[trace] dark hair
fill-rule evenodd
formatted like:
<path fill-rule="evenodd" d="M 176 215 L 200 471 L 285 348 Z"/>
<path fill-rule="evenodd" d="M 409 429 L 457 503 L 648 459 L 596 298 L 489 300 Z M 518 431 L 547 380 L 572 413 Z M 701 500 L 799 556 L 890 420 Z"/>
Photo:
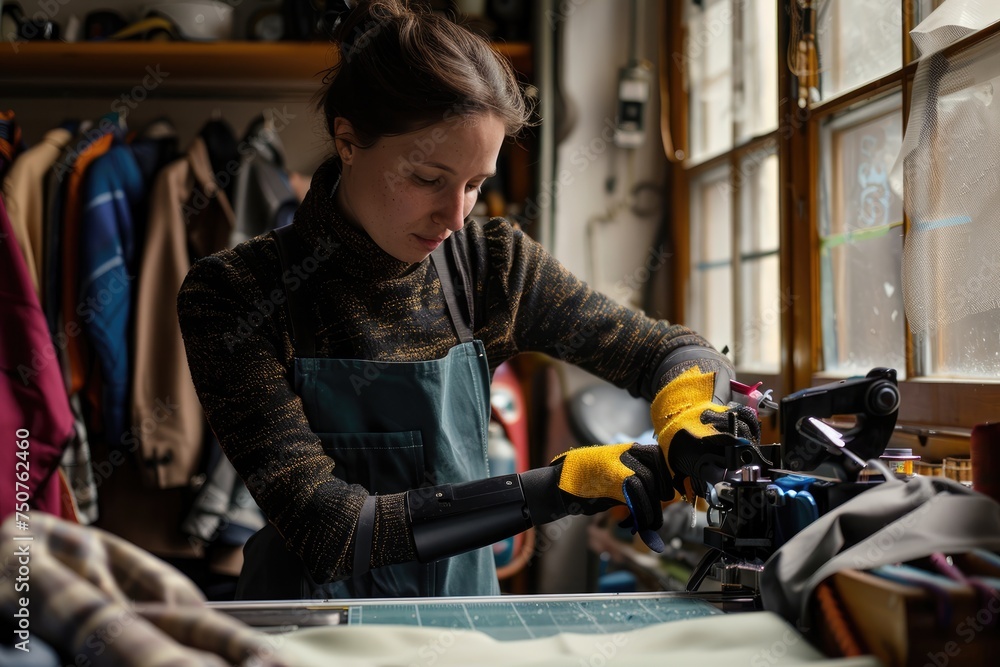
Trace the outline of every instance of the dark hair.
<path fill-rule="evenodd" d="M 398 0 L 362 0 L 341 19 L 331 35 L 340 52 L 338 63 L 327 71 L 318 107 L 324 112 L 329 135 L 334 137 L 334 118 L 343 117 L 351 123 L 363 145 L 372 145 L 379 137 L 403 134 L 421 129 L 450 118 L 491 112 L 503 122 L 508 136 L 516 135 L 529 121 L 531 113 L 509 62 L 492 48 L 488 41 L 446 18 L 421 7 L 411 7 Z"/>

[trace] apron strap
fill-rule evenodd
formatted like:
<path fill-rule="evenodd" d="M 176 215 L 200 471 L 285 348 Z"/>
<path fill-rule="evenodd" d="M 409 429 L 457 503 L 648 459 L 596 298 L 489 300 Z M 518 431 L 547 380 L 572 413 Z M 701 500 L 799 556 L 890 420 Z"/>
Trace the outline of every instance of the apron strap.
<path fill-rule="evenodd" d="M 462 312 L 459 308 L 455 294 L 455 286 L 445 249 L 450 244 L 446 241 L 437 247 L 430 255 L 431 261 L 438 274 L 450 319 L 461 343 L 473 342 L 473 333 L 469 323 L 462 316 Z M 469 295 L 468 281 L 460 267 L 462 275 L 464 292 Z"/>
<path fill-rule="evenodd" d="M 315 340 L 313 328 L 310 324 L 309 308 L 304 284 L 300 282 L 298 289 L 292 290 L 284 283 L 283 288 L 286 296 L 287 310 L 291 322 L 293 343 L 296 357 L 303 358 L 315 357 Z M 301 240 L 295 233 L 292 225 L 287 225 L 274 229 L 271 233 L 277 242 L 282 269 L 282 275 L 286 275 L 295 265 L 292 258 L 304 256 Z"/>

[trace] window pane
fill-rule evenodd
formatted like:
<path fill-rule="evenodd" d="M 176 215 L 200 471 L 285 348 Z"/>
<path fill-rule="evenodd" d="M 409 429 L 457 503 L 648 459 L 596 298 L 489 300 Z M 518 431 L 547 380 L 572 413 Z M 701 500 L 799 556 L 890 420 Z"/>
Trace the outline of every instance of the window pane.
<path fill-rule="evenodd" d="M 778 373 L 780 364 L 780 329 L 782 312 L 792 305 L 789 299 L 782 297 L 779 286 L 779 257 L 775 254 L 753 260 L 744 260 L 741 265 L 740 300 L 739 304 L 741 321 L 739 336 L 734 355 L 737 366 L 767 373 Z"/>
<path fill-rule="evenodd" d="M 936 9 L 942 5 L 945 0 L 914 0 L 918 7 L 918 11 L 914 25 L 916 25 L 932 13 Z"/>
<path fill-rule="evenodd" d="M 686 8 L 687 50 L 687 74 L 689 101 L 689 142 L 692 160 L 699 161 L 727 150 L 732 146 L 733 134 L 732 97 L 733 93 L 732 60 L 734 12 L 731 0 L 703 0 L 699 2 L 689 1 Z"/>
<path fill-rule="evenodd" d="M 905 374 L 905 335 L 901 283 L 902 231 L 902 203 L 889 186 L 888 175 L 901 147 L 902 127 L 898 94 L 825 123 L 821 137 L 823 179 L 820 196 L 821 290 L 824 359 L 826 371 L 851 374 L 864 373 L 878 365 L 896 368 L 901 376 Z"/>
<path fill-rule="evenodd" d="M 903 214 L 902 202 L 889 187 L 889 174 L 902 146 L 902 123 L 899 94 L 893 96 L 827 122 L 822 133 L 821 157 L 824 174 L 821 196 L 820 235 L 825 237 L 836 234 L 869 232 L 887 225 L 901 223 Z"/>
<path fill-rule="evenodd" d="M 741 189 L 740 246 L 739 316 L 738 335 L 734 352 L 736 364 L 740 367 L 763 372 L 778 373 L 780 360 L 780 324 L 782 311 L 791 305 L 787 299 L 782 299 L 780 293 L 778 250 L 779 227 L 778 156 L 769 150 L 763 150 L 747 156 L 741 163 L 742 185 Z"/>
<path fill-rule="evenodd" d="M 931 76 L 915 85 L 914 110 L 910 117 L 910 136 L 906 148 L 904 178 L 909 228 L 903 263 L 908 322 L 916 344 L 913 350 L 915 369 L 920 375 L 943 376 L 1000 377 L 998 329 L 1000 310 L 1000 174 L 997 169 L 997 148 L 1000 143 L 1000 111 L 995 94 L 1000 85 L 1000 38 L 995 36 L 971 48 L 947 57 L 938 70 L 940 79 L 925 69 L 920 74 Z"/>
<path fill-rule="evenodd" d="M 899 287 L 902 249 L 902 228 L 896 227 L 888 234 L 879 238 L 847 243 L 821 251 L 821 276 L 824 364 L 827 371 L 846 374 L 866 374 L 874 365 L 895 368 L 900 376 L 905 376 L 905 336 L 902 298 Z"/>
<path fill-rule="evenodd" d="M 691 278 L 688 296 L 688 315 L 686 324 L 702 334 L 717 348 L 734 347 L 733 324 L 732 267 L 732 190 L 728 168 L 717 169 L 692 179 L 690 189 L 691 251 Z"/>
<path fill-rule="evenodd" d="M 902 0 L 836 0 L 820 4 L 817 26 L 817 36 L 821 74 L 820 79 L 821 99 L 828 99 L 901 68 L 902 64 Z"/>
<path fill-rule="evenodd" d="M 735 103 L 737 130 L 737 139 L 741 142 L 753 137 L 763 135 L 777 127 L 777 0 L 757 0 L 750 3 L 737 3 L 742 9 L 740 42 L 737 47 L 742 68 L 741 80 L 737 86 Z"/>
<path fill-rule="evenodd" d="M 915 336 L 915 348 L 923 351 L 926 357 L 922 374 L 938 376 L 985 377 L 996 378 L 1000 373 L 1000 307 L 986 312 L 973 314 L 951 324 L 942 325 L 929 333 Z"/>
<path fill-rule="evenodd" d="M 779 243 L 778 158 L 771 148 L 751 153 L 741 164 L 741 173 L 744 186 L 741 191 L 742 213 L 742 222 L 740 238 L 740 253 L 744 254 L 778 250 Z"/>

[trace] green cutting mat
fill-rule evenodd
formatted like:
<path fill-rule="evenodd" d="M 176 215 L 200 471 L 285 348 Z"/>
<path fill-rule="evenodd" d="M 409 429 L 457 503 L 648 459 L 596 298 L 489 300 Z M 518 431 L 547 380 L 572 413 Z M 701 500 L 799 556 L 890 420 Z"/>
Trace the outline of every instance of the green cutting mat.
<path fill-rule="evenodd" d="M 705 600 L 691 599 L 622 598 L 614 599 L 570 601 L 566 600 L 463 602 L 441 603 L 428 602 L 412 603 L 385 603 L 377 605 L 351 607 L 348 612 L 348 623 L 354 625 L 390 624 L 477 630 L 500 640 L 518 640 L 550 636 L 564 632 L 593 634 L 623 632 L 654 624 L 723 613 Z"/>

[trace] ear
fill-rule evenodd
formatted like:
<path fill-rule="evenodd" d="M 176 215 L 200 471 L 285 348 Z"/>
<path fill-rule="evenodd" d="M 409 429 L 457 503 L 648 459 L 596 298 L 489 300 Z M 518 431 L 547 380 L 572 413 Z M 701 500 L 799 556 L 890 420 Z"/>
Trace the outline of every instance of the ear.
<path fill-rule="evenodd" d="M 335 148 L 343 164 L 348 165 L 352 164 L 353 158 L 359 143 L 353 127 L 349 120 L 339 116 L 334 119 L 334 138 Z"/>

